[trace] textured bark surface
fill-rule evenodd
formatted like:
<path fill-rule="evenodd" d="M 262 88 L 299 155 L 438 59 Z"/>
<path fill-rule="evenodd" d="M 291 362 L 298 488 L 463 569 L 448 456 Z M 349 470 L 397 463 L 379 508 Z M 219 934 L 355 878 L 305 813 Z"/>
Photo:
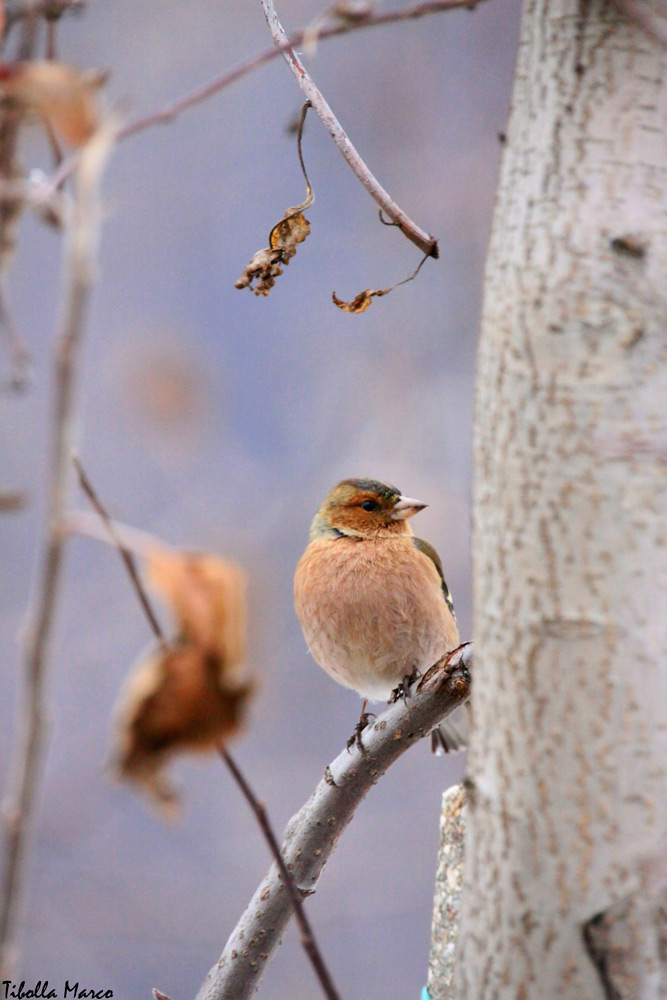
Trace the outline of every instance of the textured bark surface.
<path fill-rule="evenodd" d="M 667 829 L 667 423 L 664 410 L 667 397 L 667 49 L 604 0 L 526 0 L 512 109 L 487 267 L 479 363 L 475 447 L 474 578 L 476 664 L 463 916 L 457 967 L 457 995 L 466 1000 L 666 996 L 665 951 L 659 932 L 624 992 L 611 993 L 584 943 L 583 924 L 622 901 L 653 893 L 658 914 L 664 882 L 645 874 L 660 871 Z"/>
<path fill-rule="evenodd" d="M 454 977 L 456 949 L 459 934 L 463 879 L 465 823 L 465 792 L 462 785 L 455 785 L 444 793 L 442 807 L 432 927 L 432 945 L 429 960 L 428 993 L 431 1000 L 451 1000 Z"/>

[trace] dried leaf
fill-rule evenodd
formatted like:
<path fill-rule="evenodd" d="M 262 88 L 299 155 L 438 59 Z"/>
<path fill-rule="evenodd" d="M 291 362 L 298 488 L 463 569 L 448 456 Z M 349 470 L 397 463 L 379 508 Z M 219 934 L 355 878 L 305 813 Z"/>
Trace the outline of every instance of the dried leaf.
<path fill-rule="evenodd" d="M 245 645 L 245 579 L 242 570 L 236 565 L 205 554 L 176 552 L 166 549 L 153 548 L 146 556 L 149 584 L 159 591 L 178 623 L 180 634 L 206 652 L 217 656 L 226 671 L 232 671 L 242 662 Z"/>
<path fill-rule="evenodd" d="M 352 301 L 346 302 L 338 298 L 335 293 L 332 293 L 332 301 L 343 311 L 354 313 L 362 313 L 366 311 L 370 305 L 372 297 L 380 297 L 385 295 L 393 289 L 391 288 L 381 290 L 373 290 L 367 289 L 358 294 Z"/>
<path fill-rule="evenodd" d="M 0 67 L 0 84 L 5 95 L 13 98 L 45 119 L 54 130 L 65 142 L 77 148 L 86 143 L 98 126 L 100 118 L 98 103 L 98 92 L 105 79 L 105 74 L 82 72 L 67 64 L 53 61 L 4 63 Z"/>
<path fill-rule="evenodd" d="M 419 272 L 424 262 L 431 254 L 427 253 L 422 259 L 414 272 L 408 277 L 385 289 L 375 290 L 367 289 L 361 292 L 352 300 L 348 302 L 342 300 L 337 297 L 335 292 L 332 293 L 332 299 L 335 305 L 343 311 L 351 313 L 358 314 L 365 312 L 369 307 L 373 297 L 381 297 L 387 294 L 397 287 L 413 280 Z M 381 214 L 380 215 L 381 221 L 384 221 Z"/>
<path fill-rule="evenodd" d="M 248 701 L 254 687 L 246 678 L 243 660 L 245 647 L 245 578 L 239 567 L 208 555 L 176 552 L 155 547 L 146 556 L 149 584 L 160 593 L 177 623 L 178 637 L 141 660 L 132 673 L 118 711 L 116 761 L 120 776 L 139 783 L 167 812 L 174 812 L 178 796 L 163 772 L 170 757 L 182 751 L 206 751 L 236 735 L 243 724 Z"/>
<path fill-rule="evenodd" d="M 269 246 L 256 252 L 236 282 L 234 287 L 242 289 L 250 286 L 256 295 L 268 295 L 278 276 L 283 273 L 283 265 L 287 265 L 295 254 L 297 245 L 305 240 L 310 232 L 310 224 L 302 213 L 314 203 L 314 195 L 305 168 L 302 154 L 301 143 L 304 121 L 311 102 L 307 102 L 302 109 L 298 130 L 297 145 L 300 164 L 306 183 L 306 199 L 301 205 L 288 208 L 283 217 L 272 229 L 269 235 Z"/>
<path fill-rule="evenodd" d="M 280 250 L 282 254 L 281 261 L 286 264 L 296 254 L 296 245 L 304 241 L 310 232 L 310 225 L 300 210 L 294 214 L 289 214 L 275 226 L 270 235 L 270 249 L 275 250 Z M 290 212 L 295 211 L 290 208 Z"/>
<path fill-rule="evenodd" d="M 118 735 L 115 759 L 119 775 L 137 783 L 168 813 L 174 814 L 178 807 L 178 795 L 164 771 L 170 757 L 181 751 L 206 751 L 234 737 L 241 728 L 252 687 L 249 683 L 227 689 L 220 681 L 221 667 L 219 659 L 187 640 L 152 654 L 134 669 L 122 700 L 118 714 Z"/>
<path fill-rule="evenodd" d="M 310 232 L 310 225 L 301 212 L 290 208 L 284 217 L 272 230 L 269 239 L 271 246 L 257 251 L 235 284 L 236 288 L 252 287 L 253 280 L 255 284 L 253 290 L 256 295 L 268 295 L 275 282 L 276 277 L 283 273 L 283 265 L 287 265 L 296 252 L 296 246 L 305 240 Z"/>

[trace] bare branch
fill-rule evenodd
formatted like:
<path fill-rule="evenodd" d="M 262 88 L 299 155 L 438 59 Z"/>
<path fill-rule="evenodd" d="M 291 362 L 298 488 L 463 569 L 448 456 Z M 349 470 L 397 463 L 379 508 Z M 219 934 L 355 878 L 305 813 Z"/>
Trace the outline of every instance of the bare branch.
<path fill-rule="evenodd" d="M 296 31 L 283 43 L 266 49 L 248 58 L 233 68 L 218 75 L 189 93 L 155 111 L 126 123 L 118 132 L 118 140 L 125 139 L 156 125 L 170 123 L 185 111 L 203 102 L 250 73 L 293 48 L 302 45 L 308 34 L 308 27 Z M 373 13 L 361 21 L 343 21 L 323 27 L 318 33 L 318 41 L 346 34 L 360 29 L 407 21 L 442 12 L 459 9 L 473 10 L 482 0 L 428 0 L 406 8 L 382 13 Z M 76 155 L 67 159 L 53 175 L 51 182 L 52 188 L 58 189 L 73 172 L 76 160 Z M 431 244 L 423 251 L 431 255 Z"/>
<path fill-rule="evenodd" d="M 269 820 L 265 805 L 258 800 L 238 766 L 225 747 L 221 745 L 219 750 L 229 769 L 256 817 L 280 873 L 280 877 L 287 888 L 292 904 L 295 917 L 300 929 L 302 944 L 311 962 L 328 1000 L 339 1000 L 339 995 L 323 959 L 304 909 L 302 897 L 292 875 L 287 867 Z"/>
<path fill-rule="evenodd" d="M 66 230 L 66 272 L 63 291 L 62 317 L 54 348 L 53 407 L 51 422 L 50 466 L 45 539 L 30 618 L 24 659 L 25 681 L 25 702 L 17 748 L 11 796 L 5 811 L 5 866 L 0 907 L 0 979 L 11 978 L 19 906 L 24 877 L 27 842 L 41 774 L 46 738 L 44 691 L 48 651 L 62 571 L 66 535 L 62 529 L 62 519 L 69 493 L 69 463 L 77 421 L 75 400 L 83 333 L 94 276 L 100 221 L 98 198 L 99 181 L 114 139 L 114 128 L 107 122 L 96 132 L 83 150 L 78 160 L 74 199 L 71 205 Z"/>
<path fill-rule="evenodd" d="M 400 701 L 388 707 L 363 733 L 364 752 L 344 750 L 325 770 L 325 774 L 310 799 L 292 819 L 286 830 L 282 854 L 300 892 L 309 895 L 315 891 L 321 872 L 358 806 L 371 788 L 402 753 L 425 736 L 460 704 L 467 700 L 470 691 L 469 670 L 472 666 L 471 646 L 466 644 L 444 658 L 419 684 L 417 690 L 406 702 Z M 270 959 L 277 948 L 293 913 L 292 902 L 275 863 L 262 881 L 228 941 L 221 957 L 209 973 L 197 996 L 197 1000 L 248 1000 L 257 990 Z"/>
<path fill-rule="evenodd" d="M 292 47 L 287 47 L 282 53 L 299 85 L 350 167 L 381 209 L 424 254 L 437 258 L 439 254 L 437 240 L 427 234 L 414 223 L 393 200 L 372 174 L 341 126 L 329 105 Z M 289 40 L 279 20 L 272 0 L 261 0 L 266 19 L 276 46 L 284 46 Z"/>
<path fill-rule="evenodd" d="M 241 771 L 225 747 L 221 745 L 220 752 L 227 765 L 254 813 L 276 863 L 282 880 L 286 887 L 290 896 L 296 919 L 300 929 L 303 947 L 311 961 L 328 1000 L 338 1000 L 339 996 L 318 947 L 310 924 L 305 914 L 302 896 L 292 876 L 287 867 L 269 820 L 264 804 L 258 800 Z"/>
<path fill-rule="evenodd" d="M 103 521 L 106 528 L 122 559 L 143 610 L 154 634 L 163 648 L 167 645 L 163 632 L 141 580 L 133 554 L 124 544 L 108 512 L 93 487 L 86 473 L 78 456 L 74 455 L 72 459 L 78 475 L 80 486 Z"/>
<path fill-rule="evenodd" d="M 6 381 L 2 383 L 2 387 L 17 392 L 21 392 L 29 386 L 32 359 L 26 344 L 12 318 L 7 299 L 6 272 L 0 269 L 0 332 L 5 341 L 7 353 L 9 360 L 9 375 Z"/>
<path fill-rule="evenodd" d="M 150 533 L 124 524 L 110 518 L 110 524 L 113 529 L 112 534 L 98 516 L 85 511 L 75 510 L 69 510 L 62 518 L 62 529 L 64 533 L 88 538 L 109 545 L 117 547 L 116 537 L 120 542 L 120 546 L 136 556 L 145 557 L 148 550 L 154 547 L 167 548 L 166 543 L 158 539 Z"/>

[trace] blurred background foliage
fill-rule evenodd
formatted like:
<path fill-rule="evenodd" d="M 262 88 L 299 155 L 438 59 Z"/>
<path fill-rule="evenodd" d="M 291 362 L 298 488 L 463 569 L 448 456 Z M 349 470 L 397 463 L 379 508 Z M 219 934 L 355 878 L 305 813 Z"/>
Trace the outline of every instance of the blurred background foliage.
<path fill-rule="evenodd" d="M 313 230 L 266 300 L 234 288 L 235 279 L 286 208 L 304 198 L 294 136 L 286 131 L 303 99 L 281 58 L 166 126 L 156 127 L 122 143 L 114 153 L 104 184 L 107 218 L 85 354 L 81 455 L 99 494 L 117 518 L 177 544 L 200 547 L 240 561 L 250 575 L 250 663 L 262 685 L 237 755 L 279 830 L 306 798 L 353 728 L 359 709 L 358 697 L 334 685 L 309 659 L 292 606 L 292 577 L 313 514 L 331 485 L 347 475 L 383 478 L 431 504 L 414 526 L 440 551 L 465 639 L 470 636 L 469 499 L 474 360 L 484 258 L 516 46 L 520 3 L 505 1 L 322 42 L 308 67 L 368 164 L 402 209 L 440 240 L 441 259 L 427 261 L 418 277 L 354 317 L 333 307 L 331 292 L 349 300 L 363 288 L 384 288 L 413 272 L 420 254 L 397 230 L 380 226 L 377 211 L 312 112 L 305 125 L 304 156 L 317 201 L 306 213 Z M 89 541 L 75 539 L 70 548 L 50 673 L 51 733 L 45 781 L 31 852 L 19 979 L 79 982 L 127 998 L 146 997 L 155 985 L 175 998 L 193 996 L 269 863 L 266 847 L 226 770 L 216 758 L 180 762 L 175 769 L 186 800 L 180 824 L 162 825 L 132 790 L 113 783 L 108 772 L 110 714 L 130 665 L 151 635 L 115 552 Z M 463 760 L 432 759 L 425 744 L 402 759 L 365 801 L 307 907 L 342 995 L 370 1000 L 418 996 L 426 973 L 441 791 L 461 774 Z M 9 284 L 14 314 L 35 358 L 35 383 L 28 395 L 0 397 L 2 488 L 26 490 L 28 507 L 0 518 L 1 702 L 0 759 L 4 784 L 9 770 L 20 633 L 41 534 L 52 337 L 61 269 L 59 236 L 26 215 Z M 81 16 L 64 19 L 59 30 L 60 57 L 82 68 L 112 68 L 107 95 L 128 101 L 132 115 L 150 111 L 270 43 L 259 3 L 163 0 L 159 5 L 97 0 Z M 264 1000 L 310 1000 L 319 989 L 292 931 L 261 989 Z M 284 0 L 278 11 L 288 31 L 310 22 L 321 9 L 308 0 Z M 50 166 L 46 145 L 35 128 L 23 139 L 23 164 Z"/>

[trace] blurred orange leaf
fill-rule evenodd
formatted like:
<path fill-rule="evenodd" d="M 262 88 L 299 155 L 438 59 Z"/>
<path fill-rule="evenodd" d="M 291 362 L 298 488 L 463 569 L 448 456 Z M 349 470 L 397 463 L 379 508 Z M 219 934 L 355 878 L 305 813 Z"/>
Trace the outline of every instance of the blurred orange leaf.
<path fill-rule="evenodd" d="M 42 61 L 0 64 L 0 84 L 3 93 L 41 116 L 65 142 L 74 147 L 80 147 L 89 139 L 98 126 L 100 117 L 98 102 L 98 92 L 106 78 L 106 74 L 80 71 L 65 63 L 46 60 Z"/>
<path fill-rule="evenodd" d="M 247 683 L 228 690 L 219 680 L 219 666 L 214 657 L 206 656 L 202 650 L 190 643 L 176 643 L 160 652 L 155 652 L 136 666 L 130 679 L 119 714 L 119 734 L 116 761 L 120 775 L 143 786 L 144 790 L 168 813 L 177 812 L 178 795 L 163 771 L 170 756 L 183 751 L 207 751 L 235 736 L 243 725 L 248 698 L 253 688 Z"/>
<path fill-rule="evenodd" d="M 164 772 L 167 761 L 176 753 L 186 751 L 206 751 L 234 737 L 241 729 L 254 685 L 246 679 L 243 660 L 245 649 L 245 577 L 239 567 L 215 557 L 154 548 L 146 556 L 149 584 L 161 594 L 177 624 L 178 636 L 143 658 L 131 674 L 118 711 L 116 762 L 120 775 L 139 784 L 167 812 L 174 812 L 179 802 L 175 791 Z"/>
<path fill-rule="evenodd" d="M 184 639 L 216 657 L 222 673 L 220 679 L 228 678 L 242 663 L 245 645 L 246 610 L 245 605 L 245 577 L 240 567 L 216 557 L 198 553 L 187 553 L 155 548 L 147 554 L 148 583 L 160 593 L 179 626 L 179 633 Z"/>

